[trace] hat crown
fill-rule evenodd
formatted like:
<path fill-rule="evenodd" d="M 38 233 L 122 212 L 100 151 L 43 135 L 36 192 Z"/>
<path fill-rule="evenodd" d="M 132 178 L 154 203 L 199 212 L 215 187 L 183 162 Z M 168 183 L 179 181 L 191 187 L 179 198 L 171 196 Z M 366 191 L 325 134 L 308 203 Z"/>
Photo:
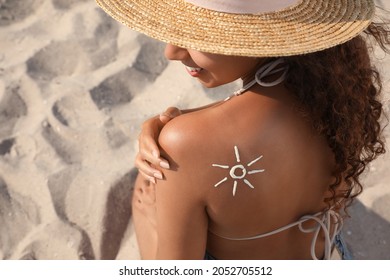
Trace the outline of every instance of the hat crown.
<path fill-rule="evenodd" d="M 204 8 L 215 11 L 228 13 L 243 14 L 256 14 L 270 12 L 278 11 L 298 4 L 302 0 L 237 0 L 185 0 L 185 2 L 190 3 L 196 6 Z"/>
<path fill-rule="evenodd" d="M 226 55 L 260 57 L 273 57 L 299 55 L 324 50 L 346 42 L 357 36 L 369 26 L 375 13 L 375 4 L 373 0 L 228 0 L 96 0 L 103 9 L 117 20 L 136 30 L 156 39 L 181 47 L 211 53 Z"/>

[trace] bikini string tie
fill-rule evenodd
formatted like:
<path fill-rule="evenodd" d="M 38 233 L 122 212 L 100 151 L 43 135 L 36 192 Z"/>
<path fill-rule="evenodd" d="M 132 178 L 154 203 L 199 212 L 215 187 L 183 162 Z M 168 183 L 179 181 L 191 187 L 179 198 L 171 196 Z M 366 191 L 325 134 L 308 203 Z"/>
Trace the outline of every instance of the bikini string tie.
<path fill-rule="evenodd" d="M 332 245 L 334 242 L 336 237 L 340 232 L 343 224 L 343 220 L 340 215 L 340 214 L 331 209 L 327 210 L 328 211 L 318 213 L 314 215 L 306 215 L 297 221 L 273 231 L 249 237 L 235 238 L 227 237 L 211 232 L 215 235 L 228 240 L 238 241 L 253 240 L 273 235 L 281 232 L 291 228 L 297 225 L 302 233 L 314 233 L 313 239 L 311 245 L 311 253 L 312 259 L 316 260 L 320 259 L 316 255 L 315 251 L 315 247 L 319 236 L 320 231 L 322 230 L 324 234 L 325 244 L 325 250 L 324 259 L 328 261 L 331 257 Z M 309 228 L 304 228 L 302 223 L 309 221 L 311 220 L 317 223 L 317 225 L 313 227 Z M 333 224 L 333 230 L 331 235 L 331 227 Z"/>
<path fill-rule="evenodd" d="M 285 63 L 284 59 L 282 58 L 277 59 L 277 60 L 267 63 L 257 70 L 255 77 L 252 81 L 245 85 L 240 89 L 233 93 L 237 96 L 240 95 L 256 84 L 256 83 L 264 87 L 272 87 L 277 85 L 283 82 L 285 79 L 287 75 L 288 71 L 288 67 L 286 66 L 276 68 L 280 65 Z M 266 82 L 262 80 L 267 77 L 276 73 L 282 72 L 283 70 L 283 73 L 279 78 L 274 81 L 270 82 Z"/>
<path fill-rule="evenodd" d="M 311 245 L 311 255 L 314 260 L 318 260 L 315 252 L 315 248 L 319 235 L 320 231 L 322 230 L 324 234 L 325 247 L 324 258 L 325 260 L 329 260 L 331 257 L 332 246 L 334 243 L 336 237 L 340 232 L 343 225 L 343 220 L 338 212 L 330 209 L 323 213 L 321 218 L 316 215 L 312 216 L 313 215 L 307 215 L 302 217 L 303 221 L 299 224 L 299 229 L 304 233 L 314 233 L 313 239 Z M 311 220 L 312 220 L 318 224 L 311 228 L 303 228 L 303 222 Z M 333 224 L 333 228 L 331 235 L 331 228 Z"/>

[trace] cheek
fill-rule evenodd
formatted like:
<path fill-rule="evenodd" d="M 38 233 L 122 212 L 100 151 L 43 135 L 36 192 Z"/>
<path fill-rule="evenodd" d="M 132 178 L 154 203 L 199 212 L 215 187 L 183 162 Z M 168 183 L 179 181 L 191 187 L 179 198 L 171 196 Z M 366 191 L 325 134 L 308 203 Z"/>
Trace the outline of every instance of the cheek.
<path fill-rule="evenodd" d="M 222 67 L 220 67 L 220 73 L 224 74 L 229 81 L 230 82 L 236 80 L 245 76 L 249 74 L 256 69 L 256 68 L 258 64 L 258 59 L 254 58 L 244 58 L 240 59 L 233 59 L 230 61 L 226 61 Z"/>
<path fill-rule="evenodd" d="M 260 59 L 256 58 L 245 58 L 243 59 L 235 62 L 236 68 L 243 72 L 243 74 L 247 74 L 249 72 L 254 70 L 259 64 Z"/>

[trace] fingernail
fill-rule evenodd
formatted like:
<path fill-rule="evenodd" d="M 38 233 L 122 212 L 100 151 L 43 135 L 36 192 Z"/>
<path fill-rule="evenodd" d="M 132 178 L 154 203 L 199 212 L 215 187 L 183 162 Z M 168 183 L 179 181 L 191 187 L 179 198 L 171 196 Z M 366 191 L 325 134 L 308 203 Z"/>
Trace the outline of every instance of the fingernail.
<path fill-rule="evenodd" d="M 161 167 L 166 169 L 170 169 L 169 163 L 162 161 L 161 160 L 160 165 Z"/>
<path fill-rule="evenodd" d="M 152 177 L 150 177 L 149 180 L 151 183 L 156 184 L 156 179 Z"/>
<path fill-rule="evenodd" d="M 163 178 L 162 174 L 159 172 L 155 172 L 154 174 L 153 172 L 154 177 L 159 179 L 162 180 Z"/>

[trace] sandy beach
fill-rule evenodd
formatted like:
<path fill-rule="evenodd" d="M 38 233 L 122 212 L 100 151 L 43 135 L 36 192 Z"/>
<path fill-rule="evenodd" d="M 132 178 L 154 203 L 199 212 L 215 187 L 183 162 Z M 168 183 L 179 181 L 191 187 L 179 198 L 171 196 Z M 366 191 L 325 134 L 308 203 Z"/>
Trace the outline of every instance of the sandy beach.
<path fill-rule="evenodd" d="M 239 86 L 235 83 L 216 89 L 206 90 L 187 74 L 181 64 L 169 62 L 163 57 L 164 44 L 137 33 L 117 23 L 102 12 L 93 0 L 0 0 L 0 259 L 140 259 L 132 225 L 130 200 L 131 191 L 137 171 L 134 167 L 134 160 L 137 150 L 137 138 L 143 121 L 170 106 L 185 108 L 197 107 L 227 97 Z M 356 259 L 390 259 L 390 154 L 388 153 L 371 165 L 364 179 L 365 190 L 350 210 L 352 218 L 347 220 L 343 232 Z M 378 52 L 379 66 L 385 74 L 386 86 L 390 78 L 390 58 Z M 383 101 L 390 117 L 390 92 L 387 85 Z M 390 128 L 386 127 L 385 135 L 389 144 Z"/>

